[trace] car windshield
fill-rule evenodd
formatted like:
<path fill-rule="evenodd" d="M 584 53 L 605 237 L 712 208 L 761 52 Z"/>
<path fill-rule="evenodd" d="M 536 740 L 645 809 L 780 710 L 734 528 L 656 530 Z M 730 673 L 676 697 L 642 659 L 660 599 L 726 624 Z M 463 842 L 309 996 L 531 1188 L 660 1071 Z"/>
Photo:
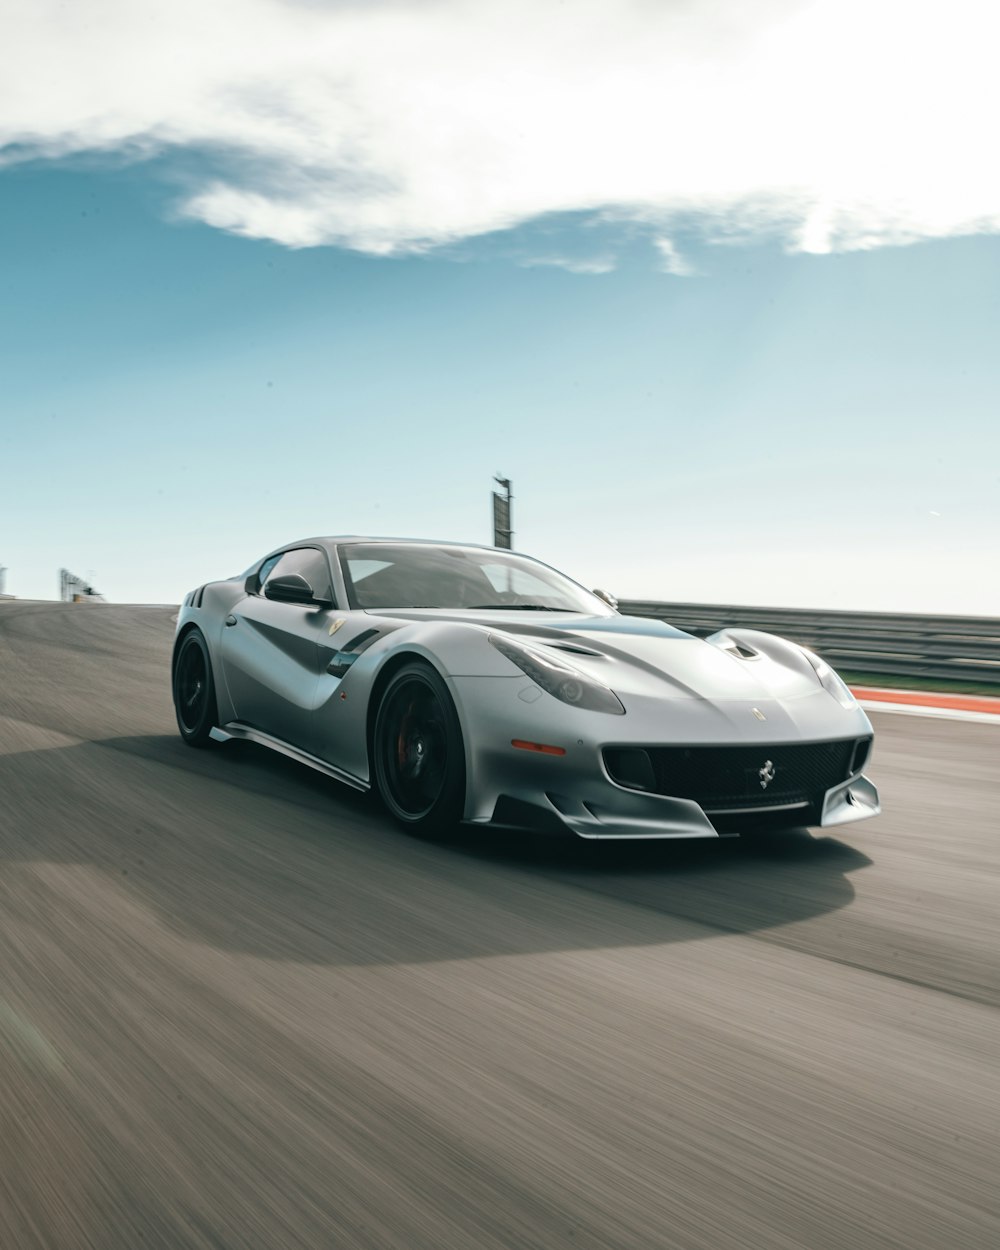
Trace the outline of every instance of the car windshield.
<path fill-rule="evenodd" d="M 615 615 L 603 601 L 546 565 L 502 550 L 408 544 L 372 543 L 342 545 L 339 555 L 352 606 L 359 609 L 414 608 L 481 610 L 525 610 L 581 613 L 592 616 Z"/>

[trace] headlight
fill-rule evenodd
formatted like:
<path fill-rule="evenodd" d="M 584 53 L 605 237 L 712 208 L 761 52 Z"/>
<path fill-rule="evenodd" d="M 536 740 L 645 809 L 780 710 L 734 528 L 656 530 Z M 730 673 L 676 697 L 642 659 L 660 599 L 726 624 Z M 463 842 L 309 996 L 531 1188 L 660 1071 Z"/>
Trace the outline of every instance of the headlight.
<path fill-rule="evenodd" d="M 852 708 L 858 704 L 850 690 L 836 672 L 821 658 L 803 646 L 802 651 L 814 669 L 820 682 L 825 690 L 830 694 L 845 708 Z"/>
<path fill-rule="evenodd" d="M 489 635 L 490 644 L 548 693 L 563 702 L 579 708 L 615 714 L 625 714 L 625 710 L 613 691 L 561 660 L 545 654 L 539 649 L 522 645 L 494 635 Z"/>

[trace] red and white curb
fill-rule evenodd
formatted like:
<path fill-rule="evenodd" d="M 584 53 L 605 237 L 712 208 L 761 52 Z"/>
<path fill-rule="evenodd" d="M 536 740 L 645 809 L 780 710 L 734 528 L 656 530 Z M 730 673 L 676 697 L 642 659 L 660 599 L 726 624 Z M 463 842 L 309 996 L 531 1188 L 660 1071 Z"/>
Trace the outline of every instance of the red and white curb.
<path fill-rule="evenodd" d="M 962 695 L 883 688 L 852 687 L 852 692 L 865 710 L 870 711 L 934 717 L 1000 725 L 1000 698 L 986 696 Z"/>

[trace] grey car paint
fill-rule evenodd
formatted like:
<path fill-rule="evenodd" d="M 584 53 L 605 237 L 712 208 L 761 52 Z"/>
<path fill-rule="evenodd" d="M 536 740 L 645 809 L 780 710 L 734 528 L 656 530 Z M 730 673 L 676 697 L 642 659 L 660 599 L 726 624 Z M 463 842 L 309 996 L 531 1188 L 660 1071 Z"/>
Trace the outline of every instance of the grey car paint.
<path fill-rule="evenodd" d="M 859 705 L 842 706 L 821 684 L 805 653 L 793 643 L 754 631 L 726 631 L 754 654 L 749 660 L 660 622 L 621 616 L 594 596 L 594 614 L 514 611 L 494 612 L 435 609 L 361 610 L 350 606 L 337 549 L 346 544 L 409 541 L 354 538 L 309 538 L 274 550 L 238 577 L 208 584 L 189 594 L 178 616 L 177 640 L 190 628 L 200 629 L 208 645 L 216 680 L 219 737 L 249 737 L 364 790 L 373 785 L 368 737 L 378 683 L 387 665 L 415 658 L 433 667 L 448 684 L 461 726 L 466 767 L 465 821 L 491 824 L 502 797 L 548 817 L 550 824 L 583 837 L 718 837 L 716 826 L 693 800 L 626 788 L 611 779 L 602 756 L 606 747 L 645 744 L 699 746 L 760 744 L 763 763 L 770 747 L 868 737 L 872 726 Z M 623 716 L 571 707 L 544 692 L 489 643 L 491 633 L 546 647 L 616 692 L 626 710 Z M 255 572 L 272 556 L 306 546 L 324 550 L 331 561 L 333 606 L 276 603 L 261 595 Z M 877 789 L 859 772 L 823 795 L 818 824 L 833 825 L 866 818 L 880 811 Z M 559 757 L 511 749 L 514 738 L 556 744 L 566 752 Z"/>

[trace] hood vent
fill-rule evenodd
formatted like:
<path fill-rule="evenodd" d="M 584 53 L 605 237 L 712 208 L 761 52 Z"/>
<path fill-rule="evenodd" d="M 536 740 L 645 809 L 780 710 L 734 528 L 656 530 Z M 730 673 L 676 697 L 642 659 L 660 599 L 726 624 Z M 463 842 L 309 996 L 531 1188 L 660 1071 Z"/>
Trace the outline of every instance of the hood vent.
<path fill-rule="evenodd" d="M 750 660 L 759 658 L 761 653 L 753 648 L 748 643 L 739 640 L 734 636 L 723 631 L 719 631 L 704 640 L 708 642 L 729 654 L 735 658 L 743 660 Z"/>
<path fill-rule="evenodd" d="M 758 658 L 760 653 L 744 644 L 738 643 L 733 643 L 728 649 L 734 654 L 743 659 L 753 659 Z"/>

